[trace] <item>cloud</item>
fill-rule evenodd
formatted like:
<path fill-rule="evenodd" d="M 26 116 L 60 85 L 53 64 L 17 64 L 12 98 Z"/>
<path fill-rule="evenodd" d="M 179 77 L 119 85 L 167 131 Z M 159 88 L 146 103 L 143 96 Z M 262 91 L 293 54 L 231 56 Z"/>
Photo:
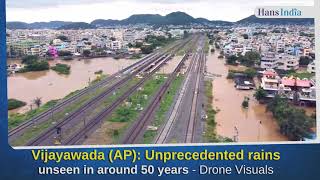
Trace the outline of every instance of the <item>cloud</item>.
<path fill-rule="evenodd" d="M 26 0 L 7 0 L 7 21 L 23 21 L 27 22 L 46 21 L 58 20 L 69 21 L 81 21 L 90 22 L 95 19 L 124 19 L 133 14 L 158 14 L 165 15 L 175 11 L 182 11 L 187 13 L 196 18 L 203 17 L 212 20 L 221 20 L 236 21 L 253 14 L 255 7 L 259 6 L 282 5 L 313 5 L 313 0 L 267 0 L 263 1 L 251 0 L 49 0 L 29 0 L 26 4 Z"/>
<path fill-rule="evenodd" d="M 301 4 L 299 5 L 308 4 L 313 4 L 315 0 L 275 0 L 259 1 L 261 2 L 254 0 L 126 0 L 127 2 L 142 3 L 149 3 L 172 4 L 176 4 L 204 2 L 211 2 L 212 5 L 224 3 L 231 3 L 236 5 L 239 4 L 248 4 L 246 5 L 255 4 L 276 4 L 274 5 L 281 4 Z M 8 9 L 9 8 L 27 8 L 52 7 L 66 5 L 92 4 L 103 3 L 112 3 L 117 1 L 115 0 L 28 0 L 26 4 L 26 0 L 8 0 L 6 1 Z M 126 1 L 121 1 L 124 2 Z"/>

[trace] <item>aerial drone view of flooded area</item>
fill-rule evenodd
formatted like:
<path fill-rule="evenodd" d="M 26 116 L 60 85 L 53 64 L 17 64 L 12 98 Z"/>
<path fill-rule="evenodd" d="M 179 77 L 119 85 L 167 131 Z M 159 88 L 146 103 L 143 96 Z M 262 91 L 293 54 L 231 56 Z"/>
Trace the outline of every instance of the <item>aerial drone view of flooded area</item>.
<path fill-rule="evenodd" d="M 255 142 L 302 141 L 315 139 L 316 135 L 316 115 L 315 66 L 313 61 L 314 57 L 314 46 L 314 28 L 309 26 L 283 26 L 265 29 L 261 26 L 259 31 L 246 28 L 236 28 L 229 34 L 222 31 L 217 31 L 212 34 L 212 38 L 216 40 L 211 54 L 208 55 L 207 67 L 212 79 L 212 92 L 213 96 L 212 101 L 212 105 L 215 111 L 216 127 L 217 134 L 241 142 Z M 307 31 L 313 35 L 307 36 L 303 36 L 302 30 Z M 248 37 L 248 32 L 252 35 Z M 256 48 L 256 52 L 251 50 Z M 298 36 L 294 35 L 300 32 Z"/>
<path fill-rule="evenodd" d="M 317 128 L 316 121 L 315 36 L 314 19 L 278 19 L 258 18 L 252 14 L 259 3 L 252 0 L 249 4 L 242 3 L 244 11 L 233 14 L 228 9 L 221 11 L 222 16 L 209 9 L 198 15 L 205 6 L 214 7 L 215 2 L 207 0 L 208 6 L 195 1 L 168 3 L 145 3 L 135 6 L 138 2 L 124 2 L 125 6 L 119 6 L 115 2 L 96 4 L 100 7 L 118 9 L 117 13 L 104 12 L 96 14 L 96 10 L 85 7 L 86 2 L 79 3 L 89 11 L 84 15 L 81 8 L 70 2 L 67 6 L 75 6 L 73 20 L 64 21 L 66 17 L 60 16 L 60 21 L 54 21 L 53 17 L 39 15 L 42 11 L 22 11 L 28 15 L 13 16 L 9 13 L 6 29 L 8 93 L 8 117 L 9 143 L 13 146 L 58 146 L 81 145 L 148 144 L 225 143 L 311 141 L 316 140 Z M 65 11 L 63 1 L 53 10 L 49 8 L 45 10 L 57 14 Z M 160 4 L 166 9 L 156 8 L 157 14 L 147 14 Z M 179 8 L 186 4 L 191 5 L 182 12 Z M 10 11 L 10 3 L 7 10 L 18 15 L 16 10 Z M 140 14 L 130 14 L 139 10 Z"/>

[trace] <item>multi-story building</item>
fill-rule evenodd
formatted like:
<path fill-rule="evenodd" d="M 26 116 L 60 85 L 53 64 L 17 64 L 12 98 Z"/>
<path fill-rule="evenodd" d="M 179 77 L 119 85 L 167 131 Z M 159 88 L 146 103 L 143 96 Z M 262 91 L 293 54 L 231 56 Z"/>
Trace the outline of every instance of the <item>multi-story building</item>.
<path fill-rule="evenodd" d="M 290 70 L 297 70 L 299 67 L 299 58 L 296 56 L 294 56 L 282 53 L 283 54 L 277 54 L 273 52 L 268 52 L 263 55 L 262 54 L 260 67 L 264 69 L 278 69 L 287 71 Z"/>
<path fill-rule="evenodd" d="M 307 70 L 309 73 L 316 73 L 316 68 L 314 60 L 313 62 L 312 62 L 308 65 Z"/>

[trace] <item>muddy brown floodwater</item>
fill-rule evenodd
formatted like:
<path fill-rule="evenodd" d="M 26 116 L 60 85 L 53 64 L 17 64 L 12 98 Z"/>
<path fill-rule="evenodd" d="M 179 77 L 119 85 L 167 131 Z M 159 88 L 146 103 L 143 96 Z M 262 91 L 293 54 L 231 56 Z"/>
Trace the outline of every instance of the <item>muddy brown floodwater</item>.
<path fill-rule="evenodd" d="M 217 129 L 217 133 L 222 136 L 234 139 L 238 131 L 238 142 L 249 142 L 272 141 L 284 141 L 288 140 L 286 137 L 280 134 L 278 125 L 270 113 L 267 113 L 265 105 L 260 104 L 253 98 L 254 91 L 240 91 L 235 89 L 233 81 L 226 78 L 228 73 L 228 67 L 225 63 L 225 59 L 218 59 L 219 51 L 213 54 L 209 54 L 207 64 L 207 68 L 208 72 L 217 75 L 222 75 L 220 76 L 216 76 L 213 81 L 213 106 L 218 112 L 216 115 Z M 250 97 L 249 108 L 244 110 L 241 105 L 245 97 Z"/>
<path fill-rule="evenodd" d="M 22 113 L 31 110 L 29 106 L 36 97 L 40 97 L 43 103 L 56 99 L 60 99 L 72 92 L 83 88 L 87 86 L 89 82 L 89 80 L 92 81 L 96 78 L 95 72 L 101 70 L 102 70 L 104 74 L 113 74 L 122 69 L 138 61 L 132 60 L 122 59 L 116 60 L 112 58 L 97 58 L 93 59 L 85 60 L 77 61 L 79 60 L 65 61 L 57 60 L 49 62 L 51 66 L 57 63 L 67 64 L 71 66 L 71 73 L 68 75 L 60 75 L 56 72 L 52 70 L 36 72 L 30 72 L 18 74 L 18 73 L 8 77 L 8 97 L 18 99 L 23 101 L 27 103 L 27 105 L 19 109 L 9 112 L 17 112 Z M 8 64 L 17 63 L 21 63 L 21 60 L 8 60 Z"/>

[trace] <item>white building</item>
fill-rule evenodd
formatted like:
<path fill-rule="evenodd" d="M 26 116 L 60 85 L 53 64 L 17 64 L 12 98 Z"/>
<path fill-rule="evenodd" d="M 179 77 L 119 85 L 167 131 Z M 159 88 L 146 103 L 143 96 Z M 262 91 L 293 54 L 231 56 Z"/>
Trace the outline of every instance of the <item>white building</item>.
<path fill-rule="evenodd" d="M 112 41 L 111 44 L 111 49 L 114 50 L 118 50 L 122 48 L 122 44 L 121 41 Z"/>
<path fill-rule="evenodd" d="M 287 71 L 290 70 L 297 70 L 299 67 L 299 58 L 296 56 L 294 56 L 286 54 L 283 53 L 283 54 L 276 55 L 276 54 L 272 52 L 267 52 L 269 53 L 263 54 L 261 59 L 261 63 L 260 67 L 264 69 L 278 69 Z"/>
<path fill-rule="evenodd" d="M 314 60 L 313 62 L 311 62 L 308 66 L 307 71 L 310 73 L 316 73 L 316 68 Z"/>

